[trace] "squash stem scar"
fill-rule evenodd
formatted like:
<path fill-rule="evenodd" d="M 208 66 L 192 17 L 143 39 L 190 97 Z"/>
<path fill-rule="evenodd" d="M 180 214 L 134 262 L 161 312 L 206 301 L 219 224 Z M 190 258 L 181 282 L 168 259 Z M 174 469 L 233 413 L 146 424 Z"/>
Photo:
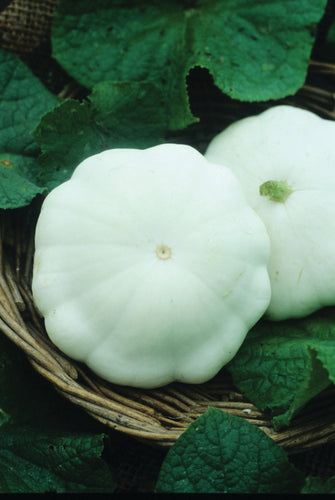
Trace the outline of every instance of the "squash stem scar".
<path fill-rule="evenodd" d="M 261 196 L 268 196 L 270 200 L 283 203 L 287 200 L 288 197 L 293 191 L 286 181 L 275 181 L 271 180 L 263 183 L 259 188 L 259 192 Z"/>
<path fill-rule="evenodd" d="M 164 260 L 171 258 L 172 252 L 171 248 L 164 244 L 160 244 L 162 245 L 157 246 L 156 250 L 156 254 L 159 259 Z"/>

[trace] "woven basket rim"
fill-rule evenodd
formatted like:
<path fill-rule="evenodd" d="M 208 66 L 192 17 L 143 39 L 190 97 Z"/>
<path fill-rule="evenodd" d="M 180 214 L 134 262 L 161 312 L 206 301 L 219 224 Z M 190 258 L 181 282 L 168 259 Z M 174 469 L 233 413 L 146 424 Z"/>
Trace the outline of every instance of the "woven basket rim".
<path fill-rule="evenodd" d="M 47 335 L 42 320 L 34 305 L 31 292 L 31 279 L 34 248 L 34 227 L 39 208 L 39 201 L 28 207 L 12 211 L 1 210 L 0 227 L 1 238 L 0 245 L 1 269 L 0 276 L 0 330 L 23 351 L 34 368 L 42 377 L 49 381 L 60 394 L 75 405 L 81 408 L 108 428 L 126 434 L 149 444 L 163 448 L 170 448 L 190 423 L 212 406 L 233 415 L 241 417 L 256 425 L 289 453 L 297 453 L 335 440 L 335 387 L 331 386 L 311 401 L 286 429 L 276 432 L 267 413 L 261 411 L 244 397 L 234 386 L 228 372 L 224 369 L 213 379 L 203 384 L 196 385 L 176 383 L 157 389 L 146 390 L 120 386 L 103 381 L 80 363 L 74 362 L 62 353 L 52 344 Z"/>

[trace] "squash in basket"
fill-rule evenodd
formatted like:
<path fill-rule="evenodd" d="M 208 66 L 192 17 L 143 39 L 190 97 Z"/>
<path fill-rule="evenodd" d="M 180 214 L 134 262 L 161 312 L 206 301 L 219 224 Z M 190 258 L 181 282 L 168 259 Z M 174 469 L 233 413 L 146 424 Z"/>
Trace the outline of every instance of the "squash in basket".
<path fill-rule="evenodd" d="M 269 239 L 264 225 L 248 204 L 234 175 L 227 169 L 212 164 L 193 148 L 185 145 L 163 144 L 146 150 L 130 149 L 109 150 L 86 159 L 76 169 L 71 179 L 54 189 L 45 199 L 37 225 L 33 282 L 32 286 L 35 303 L 44 317 L 47 332 L 54 344 L 72 358 L 83 362 L 104 379 L 119 384 L 150 388 L 160 386 L 176 380 L 188 383 L 201 383 L 213 377 L 236 353 L 251 326 L 262 316 L 270 301 L 270 288 L 267 266 L 269 254 Z"/>
<path fill-rule="evenodd" d="M 257 115 L 245 118 L 232 124 L 212 140 L 205 155 L 208 160 L 228 166 L 237 177 L 250 204 L 262 219 L 270 236 L 271 250 L 269 265 L 272 293 L 267 315 L 270 319 L 281 320 L 296 317 L 303 317 L 322 307 L 335 304 L 335 122 L 321 118 L 310 111 L 286 105 L 277 105 Z"/>

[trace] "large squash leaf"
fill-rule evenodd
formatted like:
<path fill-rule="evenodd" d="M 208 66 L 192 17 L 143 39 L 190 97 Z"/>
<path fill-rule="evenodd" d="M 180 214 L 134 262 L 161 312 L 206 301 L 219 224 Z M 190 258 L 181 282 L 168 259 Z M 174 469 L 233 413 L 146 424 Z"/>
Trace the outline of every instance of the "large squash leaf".
<path fill-rule="evenodd" d="M 269 409 L 273 416 L 273 423 L 277 429 L 289 424 L 293 416 L 310 400 L 335 381 L 335 308 L 326 308 L 303 319 L 278 322 L 261 321 L 251 330 L 237 355 L 227 366 L 233 377 L 234 382 L 244 394 L 262 410 Z"/>
<path fill-rule="evenodd" d="M 181 129 L 195 120 L 189 108 L 186 84 L 186 78 L 191 68 L 198 66 L 207 68 L 213 76 L 215 84 L 225 93 L 234 98 L 245 101 L 257 101 L 281 98 L 294 93 L 303 85 L 313 44 L 316 27 L 324 12 L 327 0 L 276 0 L 251 2 L 244 0 L 200 0 L 196 2 L 176 0 L 165 2 L 158 0 L 135 0 L 130 4 L 120 0 L 62 0 L 54 19 L 52 31 L 53 55 L 68 72 L 83 85 L 89 87 L 103 80 L 126 81 L 153 81 L 160 85 L 164 92 L 169 111 L 168 116 L 170 130 Z"/>
<path fill-rule="evenodd" d="M 62 102 L 47 90 L 40 81 L 20 59 L 15 55 L 0 49 L 0 208 L 11 209 L 28 205 L 37 194 L 46 193 L 59 184 L 69 178 L 74 168 L 86 157 L 112 147 L 149 147 L 164 141 L 165 134 L 167 127 L 165 105 L 161 90 L 155 83 L 121 82 L 102 82 L 94 87 L 88 99 L 82 102 L 71 99 Z"/>
<path fill-rule="evenodd" d="M 0 493 L 97 493 L 114 491 L 115 486 L 110 469 L 102 457 L 105 447 L 106 437 L 102 431 L 102 427 L 84 412 L 61 397 L 49 383 L 37 374 L 29 364 L 23 353 L 2 334 L 0 340 L 0 489 Z"/>
<path fill-rule="evenodd" d="M 285 451 L 276 444 L 258 427 L 239 417 L 232 416 L 214 408 L 210 408 L 207 412 L 194 421 L 180 437 L 169 451 L 162 465 L 156 487 L 157 493 L 218 493 L 225 494 L 298 493 L 303 484 L 303 475 L 289 463 Z"/>
<path fill-rule="evenodd" d="M 104 447 L 104 435 L 62 434 L 32 432 L 29 428 L 22 431 L 18 429 L 13 433 L 0 431 L 0 493 L 111 493 L 114 489 L 114 484 L 108 466 L 101 458 Z"/>
<path fill-rule="evenodd" d="M 36 159 L 39 149 L 31 133 L 35 129 L 43 115 L 58 103 L 57 98 L 48 91 L 39 80 L 17 56 L 4 50 L 0 49 L 0 208 L 15 208 L 26 205 L 39 193 L 44 192 L 44 187 L 38 184 L 36 177 L 38 168 Z"/>
<path fill-rule="evenodd" d="M 90 156 L 111 148 L 146 148 L 164 142 L 164 136 L 166 129 L 164 106 L 161 93 L 155 84 L 134 82 L 120 83 L 106 81 L 98 84 L 94 87 L 88 99 L 82 102 L 72 99 L 67 100 L 44 116 L 40 123 L 34 132 L 34 136 L 41 149 L 42 153 L 39 158 L 40 170 L 39 175 L 40 183 L 50 190 L 69 179 L 74 169 L 81 161 Z"/>

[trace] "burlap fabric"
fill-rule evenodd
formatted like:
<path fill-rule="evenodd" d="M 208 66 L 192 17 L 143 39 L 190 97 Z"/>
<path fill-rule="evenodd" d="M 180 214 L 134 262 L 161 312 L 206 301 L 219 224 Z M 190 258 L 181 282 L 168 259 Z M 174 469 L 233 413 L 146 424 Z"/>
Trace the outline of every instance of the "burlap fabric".
<path fill-rule="evenodd" d="M 0 46 L 5 49 L 14 52 L 27 62 L 33 70 L 44 82 L 49 89 L 57 94 L 63 93 L 67 94 L 73 83 L 57 64 L 50 56 L 50 25 L 59 0 L 17 0 L 15 1 L 0 1 Z M 166 449 L 155 448 L 122 434 L 106 429 L 111 435 L 110 445 L 105 453 L 114 471 L 119 491 L 149 492 L 153 490 L 154 486 L 161 463 L 166 453 Z M 303 453 L 295 453 L 290 459 L 308 474 L 317 475 L 328 477 L 334 474 L 335 468 L 335 443 L 326 443 Z M 315 103 L 316 108 L 321 105 L 325 106 L 324 110 L 326 115 L 333 116 L 333 92 L 328 87 L 326 99 L 322 91 L 316 91 L 307 85 L 299 97 L 305 99 L 311 98 Z M 197 88 L 203 99 L 205 94 L 213 101 L 213 96 L 208 96 L 208 88 L 202 93 L 202 84 L 200 80 Z M 214 108 L 206 105 L 207 114 Z M 192 101 L 197 107 L 197 99 Z M 198 110 L 204 109 L 201 103 Z M 210 121 L 210 115 L 205 118 Z M 192 78 L 197 78 L 196 73 Z"/>
<path fill-rule="evenodd" d="M 49 34 L 50 24 L 54 11 L 57 6 L 59 0 L 16 0 L 18 1 L 3 2 L 4 5 L 9 4 L 1 11 L 0 20 L 1 46 L 5 49 L 15 52 L 20 55 L 30 55 L 42 45 L 48 38 Z"/>

